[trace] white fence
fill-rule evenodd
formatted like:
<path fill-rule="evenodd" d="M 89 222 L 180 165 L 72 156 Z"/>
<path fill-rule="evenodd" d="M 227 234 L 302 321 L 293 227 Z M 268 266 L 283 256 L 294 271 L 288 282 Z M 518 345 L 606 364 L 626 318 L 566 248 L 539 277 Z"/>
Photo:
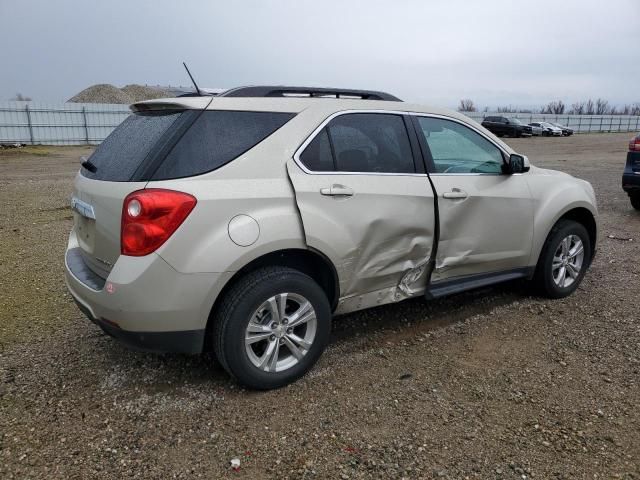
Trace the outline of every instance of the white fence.
<path fill-rule="evenodd" d="M 98 144 L 131 113 L 127 105 L 117 104 L 96 104 L 68 103 L 52 105 L 29 102 L 6 102 L 0 104 L 0 143 L 15 143 L 61 145 Z"/>
<path fill-rule="evenodd" d="M 55 145 L 98 144 L 131 113 L 127 106 L 120 104 L 93 104 L 71 103 L 53 105 L 28 102 L 0 102 L 0 143 L 48 144 Z M 518 118 L 524 123 L 539 121 L 549 121 L 559 123 L 574 129 L 576 133 L 602 132 L 633 132 L 640 131 L 640 116 L 610 115 L 568 115 L 478 112 L 464 112 L 468 116 L 479 122 L 485 117 L 491 115 L 499 115 Z"/>

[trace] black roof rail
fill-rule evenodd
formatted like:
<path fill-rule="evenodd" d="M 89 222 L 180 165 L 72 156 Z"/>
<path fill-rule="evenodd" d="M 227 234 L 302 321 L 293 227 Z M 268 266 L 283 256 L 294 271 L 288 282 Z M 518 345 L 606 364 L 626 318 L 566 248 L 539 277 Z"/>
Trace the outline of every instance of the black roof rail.
<path fill-rule="evenodd" d="M 398 98 L 390 94 L 384 92 L 363 90 L 331 88 L 300 87 L 290 86 L 246 86 L 234 88 L 220 94 L 219 96 L 228 97 L 290 97 L 303 96 L 322 98 L 330 97 L 339 98 L 357 98 L 367 100 L 402 101 Z"/>

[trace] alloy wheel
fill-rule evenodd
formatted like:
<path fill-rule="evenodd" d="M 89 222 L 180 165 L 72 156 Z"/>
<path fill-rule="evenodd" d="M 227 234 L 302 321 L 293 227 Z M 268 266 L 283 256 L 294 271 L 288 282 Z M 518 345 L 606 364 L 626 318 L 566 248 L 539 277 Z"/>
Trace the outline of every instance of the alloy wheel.
<path fill-rule="evenodd" d="M 577 279 L 583 267 L 584 255 L 584 246 L 582 240 L 576 235 L 569 235 L 561 241 L 556 250 L 552 262 L 552 274 L 555 284 L 561 288 L 566 288 L 573 284 Z"/>
<path fill-rule="evenodd" d="M 291 293 L 281 293 L 271 297 L 261 304 L 250 319 L 245 332 L 245 347 L 247 356 L 253 365 L 263 371 L 274 373 L 286 370 L 296 365 L 309 351 L 316 336 L 317 324 L 316 313 L 311 303 L 302 295 Z"/>

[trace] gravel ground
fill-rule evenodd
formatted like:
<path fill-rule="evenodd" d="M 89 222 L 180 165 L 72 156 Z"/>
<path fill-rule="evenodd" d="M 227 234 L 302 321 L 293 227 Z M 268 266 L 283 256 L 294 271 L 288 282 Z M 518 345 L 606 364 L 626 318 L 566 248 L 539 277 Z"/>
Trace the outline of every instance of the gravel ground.
<path fill-rule="evenodd" d="M 338 478 L 640 478 L 640 326 L 636 301 L 640 285 L 640 213 L 633 211 L 619 185 L 629 134 L 595 134 L 566 138 L 540 138 L 507 140 L 537 165 L 563 170 L 593 182 L 601 211 L 598 254 L 580 289 L 568 299 L 551 301 L 530 296 L 525 282 L 485 289 L 429 303 L 417 299 L 337 318 L 331 346 L 311 373 L 293 385 L 277 391 L 257 393 L 237 388 L 209 356 L 150 355 L 128 351 L 82 317 L 65 292 L 61 261 L 72 217 L 67 206 L 72 179 L 85 148 L 33 148 L 0 152 L 0 478 Z M 229 469 L 233 457 L 242 462 L 238 471 Z"/>

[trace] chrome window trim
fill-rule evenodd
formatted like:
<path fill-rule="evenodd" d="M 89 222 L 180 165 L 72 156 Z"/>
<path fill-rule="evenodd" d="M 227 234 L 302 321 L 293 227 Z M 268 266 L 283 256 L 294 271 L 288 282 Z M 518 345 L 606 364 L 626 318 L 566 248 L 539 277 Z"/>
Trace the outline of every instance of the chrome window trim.
<path fill-rule="evenodd" d="M 509 153 L 485 134 L 472 125 L 466 123 L 455 118 L 444 115 L 416 112 L 396 110 L 364 109 L 352 109 L 338 111 L 333 113 L 320 123 L 295 151 L 293 155 L 293 160 L 301 170 L 307 174 L 314 175 L 364 175 L 387 176 L 406 176 L 425 177 L 429 176 L 454 175 L 476 176 L 487 175 L 491 176 L 504 175 L 501 173 L 396 173 L 374 172 L 352 172 L 330 171 L 310 171 L 301 161 L 300 156 L 305 149 L 326 126 L 330 121 L 339 116 L 357 113 L 368 113 L 419 116 L 434 118 L 439 118 L 455 122 L 474 131 L 487 140 L 501 152 L 508 157 Z"/>
<path fill-rule="evenodd" d="M 448 116 L 437 114 L 431 114 L 415 113 L 412 115 L 420 117 L 437 118 L 455 122 L 469 129 L 478 134 L 499 150 L 503 157 L 503 164 L 507 163 L 505 157 L 508 158 L 510 154 L 506 150 L 496 143 L 483 132 L 478 129 L 474 126 L 470 125 Z M 499 176 L 506 175 L 503 173 L 480 173 L 464 172 L 456 173 L 434 172 L 429 174 L 432 176 Z"/>

